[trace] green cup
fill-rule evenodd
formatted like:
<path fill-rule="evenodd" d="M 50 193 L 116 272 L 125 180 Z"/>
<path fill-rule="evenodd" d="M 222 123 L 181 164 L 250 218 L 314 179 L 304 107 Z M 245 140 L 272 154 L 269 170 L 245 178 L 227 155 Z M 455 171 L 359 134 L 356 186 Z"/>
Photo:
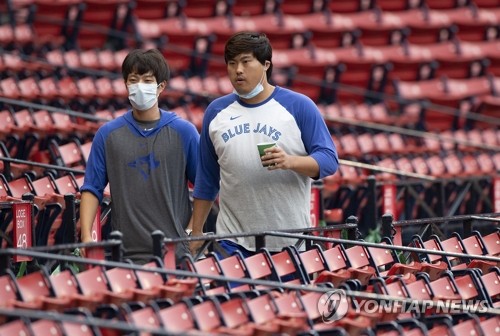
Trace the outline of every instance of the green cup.
<path fill-rule="evenodd" d="M 259 152 L 259 156 L 261 157 L 266 154 L 264 151 L 266 148 L 270 148 L 276 146 L 276 143 L 274 142 L 270 143 L 261 143 L 257 144 L 257 147 Z M 269 165 L 264 165 L 263 163 L 263 167 L 267 167 Z"/>

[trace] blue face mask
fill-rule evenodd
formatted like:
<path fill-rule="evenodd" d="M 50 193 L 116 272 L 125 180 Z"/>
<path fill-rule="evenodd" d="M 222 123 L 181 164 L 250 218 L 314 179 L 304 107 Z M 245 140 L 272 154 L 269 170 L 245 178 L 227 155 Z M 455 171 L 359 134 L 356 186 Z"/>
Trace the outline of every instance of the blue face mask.
<path fill-rule="evenodd" d="M 265 70 L 261 79 L 257 85 L 249 92 L 245 94 L 242 94 L 233 89 L 233 93 L 237 94 L 240 98 L 246 99 L 250 99 L 256 96 L 264 90 L 264 88 L 262 84 L 262 82 L 266 73 L 266 71 Z"/>

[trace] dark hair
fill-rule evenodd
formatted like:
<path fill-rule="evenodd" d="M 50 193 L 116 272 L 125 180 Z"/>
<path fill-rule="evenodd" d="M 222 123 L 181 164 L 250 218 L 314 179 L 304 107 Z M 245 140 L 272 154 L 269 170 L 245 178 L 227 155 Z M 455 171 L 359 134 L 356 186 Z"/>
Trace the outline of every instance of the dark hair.
<path fill-rule="evenodd" d="M 272 70 L 273 66 L 272 61 L 272 47 L 270 41 L 264 33 L 244 31 L 243 32 L 239 32 L 231 36 L 226 43 L 225 46 L 224 56 L 226 64 L 231 60 L 243 53 L 251 53 L 260 63 L 264 65 L 265 61 L 269 61 L 270 65 L 266 74 L 268 81 L 272 74 Z"/>
<path fill-rule="evenodd" d="M 151 71 L 155 77 L 158 84 L 159 83 L 170 80 L 170 72 L 168 64 L 162 53 L 156 49 L 145 50 L 141 49 L 134 49 L 126 56 L 122 64 L 122 76 L 126 82 L 130 73 L 136 73 L 140 75 L 147 73 Z"/>

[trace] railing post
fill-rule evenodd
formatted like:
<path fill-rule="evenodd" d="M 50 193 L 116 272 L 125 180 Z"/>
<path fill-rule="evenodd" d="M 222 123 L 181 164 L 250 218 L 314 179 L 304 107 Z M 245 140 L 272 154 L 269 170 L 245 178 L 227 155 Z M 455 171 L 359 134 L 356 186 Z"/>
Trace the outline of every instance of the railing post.
<path fill-rule="evenodd" d="M 348 239 L 351 240 L 357 240 L 358 236 L 358 228 L 356 227 L 354 228 L 349 228 L 348 231 Z M 355 216 L 351 215 L 346 219 L 346 223 L 349 224 L 358 224 L 358 218 Z"/>
<path fill-rule="evenodd" d="M 463 234 L 464 238 L 470 237 L 472 234 L 473 219 L 469 217 L 469 218 L 463 220 Z"/>
<path fill-rule="evenodd" d="M 436 189 L 437 204 L 436 208 L 438 217 L 444 217 L 446 212 L 445 205 L 446 204 L 445 199 L 445 190 L 443 181 L 437 181 L 434 185 L 435 191 Z"/>
<path fill-rule="evenodd" d="M 76 198 L 74 194 L 69 193 L 64 195 L 65 207 L 62 218 L 64 227 L 63 236 L 63 243 L 74 243 L 80 240 L 77 238 L 76 223 Z"/>
<path fill-rule="evenodd" d="M 122 243 L 123 234 L 119 231 L 114 231 L 109 234 L 109 239 L 111 240 L 115 240 L 119 241 L 119 244 L 112 246 L 111 251 L 111 257 L 112 261 L 119 262 L 121 262 L 123 258 Z"/>
<path fill-rule="evenodd" d="M 161 230 L 156 230 L 151 233 L 151 234 L 153 242 L 153 255 L 161 259 L 163 258 L 163 250 L 162 252 L 165 235 Z"/>
<path fill-rule="evenodd" d="M 255 238 L 255 246 L 256 251 L 260 250 L 261 248 L 265 247 L 265 236 L 263 235 L 256 235 Z"/>
<path fill-rule="evenodd" d="M 393 231 L 393 220 L 394 218 L 392 214 L 388 213 L 387 213 L 383 215 L 382 216 L 382 237 L 389 237 L 392 242 L 394 238 Z"/>
<path fill-rule="evenodd" d="M 368 199 L 366 216 L 363 221 L 367 227 L 360 228 L 363 235 L 367 235 L 370 230 L 376 229 L 377 225 L 377 197 L 376 180 L 375 176 L 371 175 L 367 177 L 367 183 L 368 191 L 367 195 Z"/>

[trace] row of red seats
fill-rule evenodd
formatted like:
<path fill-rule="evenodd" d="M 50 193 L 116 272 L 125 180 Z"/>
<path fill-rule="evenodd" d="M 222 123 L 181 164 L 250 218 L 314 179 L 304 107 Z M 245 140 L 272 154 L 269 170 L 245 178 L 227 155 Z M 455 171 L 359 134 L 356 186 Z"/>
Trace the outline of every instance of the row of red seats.
<path fill-rule="evenodd" d="M 307 280 L 313 279 L 316 284 L 332 282 L 338 287 L 354 290 L 373 291 L 397 297 L 404 295 L 414 300 L 482 300 L 493 306 L 498 305 L 500 271 L 496 267 L 474 268 L 480 265 L 476 262 L 469 272 L 446 272 L 454 257 L 441 256 L 441 260 L 423 258 L 408 264 L 400 263 L 390 246 L 373 248 L 357 245 L 347 248 L 341 244 L 325 250 L 317 246 L 302 252 L 285 249 L 281 253 L 271 256 L 264 251 L 252 257 L 235 259 L 239 266 L 235 268 L 232 260 L 203 259 L 192 264 L 197 278 L 177 279 L 144 269 L 140 271 L 131 269 L 126 266 L 108 269 L 98 266 L 74 274 L 69 270 L 50 276 L 43 270 L 16 279 L 12 272 L 0 278 L 0 289 L 4 291 L 2 306 L 57 310 L 62 311 L 77 304 L 96 312 L 96 308 L 104 304 L 122 305 L 125 319 L 143 326 L 160 327 L 160 319 L 139 320 L 139 316 L 148 312 L 152 317 L 167 307 L 183 308 L 182 313 L 190 316 L 203 308 L 203 314 L 196 317 L 204 319 L 196 324 L 186 321 L 178 324 L 172 321 L 162 326 L 169 330 L 183 332 L 194 329 L 205 331 L 219 331 L 218 327 L 237 328 L 240 324 L 226 326 L 216 313 L 221 310 L 211 310 L 212 301 L 204 294 L 210 281 L 204 281 L 203 275 L 214 275 L 214 269 L 223 268 L 223 261 L 231 280 L 235 278 L 235 270 L 254 280 L 275 274 L 276 278 L 271 278 L 271 287 L 277 287 L 278 291 L 268 292 L 265 286 L 233 287 L 233 291 L 242 295 L 223 296 L 220 291 L 216 297 L 224 302 L 234 298 L 241 298 L 245 308 L 253 298 L 260 297 L 259 303 L 271 303 L 272 310 L 266 309 L 266 321 L 271 322 L 275 314 L 290 318 L 290 314 L 304 323 L 291 324 L 288 320 L 288 327 L 303 329 L 318 329 L 327 327 L 321 317 L 318 308 L 321 292 L 308 293 L 305 286 L 301 293 L 280 289 L 280 276 L 300 273 L 297 267 L 308 270 Z M 498 244 L 498 231 L 484 237 L 472 236 L 476 241 L 468 241 L 467 246 L 492 246 L 485 241 L 492 240 L 494 250 L 471 250 L 473 255 L 499 255 Z M 361 328 L 369 328 L 389 317 L 382 313 L 361 313 Z M 347 316 L 331 326 L 352 327 L 350 319 L 355 318 L 355 307 L 363 302 L 353 297 L 348 297 L 351 306 L 347 310 Z M 154 261 L 143 267 L 163 267 L 160 261 Z M 197 288 L 203 292 L 202 296 L 195 300 L 192 295 Z M 428 256 L 437 250 L 430 245 L 423 253 Z M 134 308 L 128 304 L 136 301 L 143 302 Z M 458 252 L 452 244 L 450 252 Z M 265 264 L 266 273 L 259 270 Z M 256 321 L 250 314 L 246 319 Z M 301 258 L 300 265 L 295 258 Z M 15 289 L 6 292 L 7 287 Z M 296 301 L 307 298 L 306 302 Z M 417 313 L 415 318 L 423 318 Z M 440 245 L 448 244 L 444 240 Z M 142 314 L 132 312 L 140 310 Z M 482 265 L 491 266 L 490 262 Z"/>

